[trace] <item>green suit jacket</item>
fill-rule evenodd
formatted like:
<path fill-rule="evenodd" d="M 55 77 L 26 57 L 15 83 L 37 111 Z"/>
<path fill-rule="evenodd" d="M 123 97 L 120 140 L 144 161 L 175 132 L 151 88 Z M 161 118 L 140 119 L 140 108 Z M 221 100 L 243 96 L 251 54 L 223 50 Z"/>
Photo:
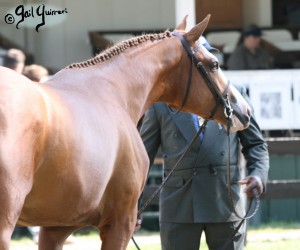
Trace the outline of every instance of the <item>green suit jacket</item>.
<path fill-rule="evenodd" d="M 160 196 L 160 222 L 187 223 L 226 222 L 239 220 L 231 210 L 228 200 L 226 171 L 228 155 L 228 139 L 224 127 L 220 128 L 218 124 L 213 121 L 209 121 L 205 129 L 203 140 L 198 139 L 187 156 L 182 161 L 161 191 Z M 146 112 L 141 129 L 141 135 L 150 159 L 151 166 L 160 146 L 163 159 L 164 177 L 172 169 L 193 138 L 197 131 L 194 114 L 182 112 L 173 115 L 164 103 L 156 103 Z M 267 146 L 261 134 L 260 129 L 252 115 L 250 126 L 246 130 L 239 132 L 230 134 L 231 159 L 231 182 L 234 204 L 236 210 L 241 216 L 245 213 L 244 203 L 240 196 L 240 185 L 236 182 L 241 179 L 240 170 L 240 166 L 238 166 L 239 142 L 241 143 L 243 153 L 247 162 L 247 174 L 259 177 L 265 186 L 267 180 L 269 165 L 269 159 Z M 247 98 L 245 88 L 241 88 L 241 93 Z"/>

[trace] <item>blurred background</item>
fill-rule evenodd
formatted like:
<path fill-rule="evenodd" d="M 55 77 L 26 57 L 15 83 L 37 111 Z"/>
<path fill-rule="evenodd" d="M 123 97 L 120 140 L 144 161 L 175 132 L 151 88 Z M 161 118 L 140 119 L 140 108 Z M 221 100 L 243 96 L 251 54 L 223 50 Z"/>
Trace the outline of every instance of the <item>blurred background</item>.
<path fill-rule="evenodd" d="M 199 22 L 208 14 L 212 14 L 210 22 L 204 34 L 211 45 L 217 47 L 220 51 L 217 55 L 227 77 L 233 82 L 246 85 L 255 110 L 255 114 L 269 145 L 271 163 L 267 193 L 263 198 L 260 211 L 249 223 L 257 226 L 263 223 L 277 221 L 287 221 L 300 222 L 300 101 L 300 0 L 292 0 L 175 0 L 88 0 L 84 1 L 64 0 L 0 0 L 0 65 L 2 56 L 11 48 L 17 48 L 23 50 L 26 55 L 26 64 L 37 64 L 45 66 L 51 75 L 71 63 L 85 60 L 118 42 L 134 35 L 171 30 L 188 14 L 188 29 Z M 273 57 L 274 61 L 273 68 L 266 70 L 228 70 L 227 61 L 237 46 L 243 29 L 251 24 L 257 24 L 262 30 L 262 37 L 265 47 Z M 146 198 L 162 180 L 162 159 L 158 156 L 151 170 L 145 193 Z M 158 199 L 156 199 L 144 214 L 144 228 L 152 230 L 158 230 Z M 43 22 L 42 11 L 38 16 L 37 9 L 42 10 L 44 5 L 46 12 L 44 22 L 37 32 L 36 27 Z M 14 22 L 7 18 L 8 13 L 14 18 Z"/>

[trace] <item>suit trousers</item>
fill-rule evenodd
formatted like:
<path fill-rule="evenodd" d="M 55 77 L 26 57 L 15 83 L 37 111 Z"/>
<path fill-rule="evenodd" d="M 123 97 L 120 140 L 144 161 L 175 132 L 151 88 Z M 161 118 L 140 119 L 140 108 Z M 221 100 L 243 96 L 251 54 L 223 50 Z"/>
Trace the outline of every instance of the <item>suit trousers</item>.
<path fill-rule="evenodd" d="M 206 240 L 207 245 L 210 250 L 244 250 L 245 235 L 246 233 L 246 227 L 245 222 L 241 227 L 228 246 L 224 249 L 224 245 L 226 244 L 232 233 L 239 223 L 239 221 L 234 222 L 216 223 L 168 223 L 160 222 L 160 234 L 161 240 L 162 250 L 200 250 L 200 243 L 202 232 L 204 232 Z"/>

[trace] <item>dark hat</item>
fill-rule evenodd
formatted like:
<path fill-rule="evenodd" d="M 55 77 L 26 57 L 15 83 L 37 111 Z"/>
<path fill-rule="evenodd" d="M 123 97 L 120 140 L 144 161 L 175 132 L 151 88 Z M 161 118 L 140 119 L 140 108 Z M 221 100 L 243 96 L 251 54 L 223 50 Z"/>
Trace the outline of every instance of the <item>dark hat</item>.
<path fill-rule="evenodd" d="M 258 37 L 262 36 L 262 32 L 260 28 L 258 26 L 254 25 L 251 25 L 248 27 L 242 32 L 243 36 L 254 36 Z"/>

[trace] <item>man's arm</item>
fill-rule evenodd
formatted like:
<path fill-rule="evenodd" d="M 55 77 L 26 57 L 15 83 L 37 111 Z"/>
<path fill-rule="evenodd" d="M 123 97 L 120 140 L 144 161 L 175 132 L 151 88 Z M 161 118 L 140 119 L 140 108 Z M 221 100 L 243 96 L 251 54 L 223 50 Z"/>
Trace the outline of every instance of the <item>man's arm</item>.
<path fill-rule="evenodd" d="M 247 196 L 252 196 L 251 191 L 253 188 L 257 188 L 259 195 L 265 191 L 268 177 L 269 165 L 269 158 L 268 147 L 262 135 L 260 128 L 255 119 L 253 112 L 252 113 L 249 126 L 247 129 L 238 132 L 238 136 L 240 140 L 242 147 L 242 152 L 245 158 L 248 175 L 245 179 L 239 182 L 241 184 L 245 184 L 245 192 L 249 195 Z M 244 87 L 241 89 L 241 93 L 251 106 L 251 104 Z"/>
<path fill-rule="evenodd" d="M 150 167 L 153 163 L 156 155 L 161 142 L 161 136 L 160 138 L 161 133 L 160 128 L 160 124 L 157 117 L 156 111 L 154 107 L 155 103 L 145 114 L 141 128 L 140 133 L 147 152 L 150 160 Z"/>

